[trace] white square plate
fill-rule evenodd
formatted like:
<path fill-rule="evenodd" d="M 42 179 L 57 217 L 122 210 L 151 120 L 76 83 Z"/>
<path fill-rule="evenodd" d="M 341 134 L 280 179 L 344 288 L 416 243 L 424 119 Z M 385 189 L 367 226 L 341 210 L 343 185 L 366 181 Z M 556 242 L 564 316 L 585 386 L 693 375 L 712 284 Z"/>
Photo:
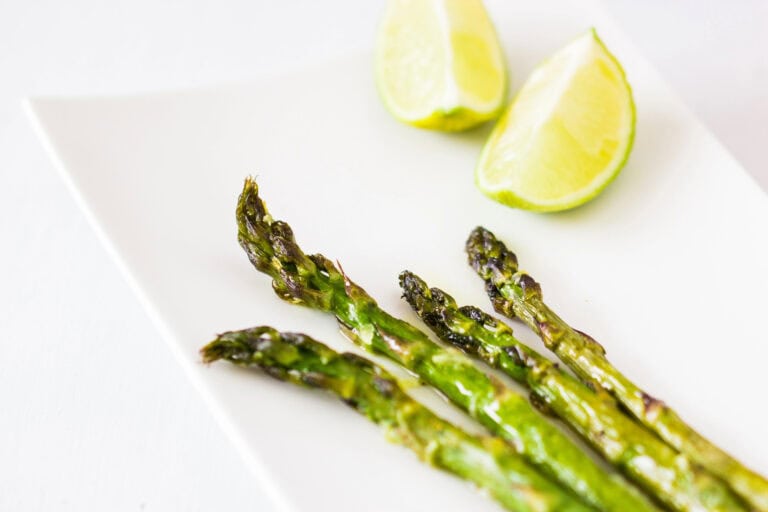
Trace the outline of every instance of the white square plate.
<path fill-rule="evenodd" d="M 337 348 L 350 349 L 331 317 L 283 303 L 273 295 L 268 279 L 252 268 L 236 243 L 235 201 L 245 175 L 255 173 L 274 216 L 289 221 L 304 249 L 339 259 L 349 275 L 369 291 L 385 309 L 421 325 L 399 297 L 396 275 L 407 267 L 460 300 L 490 309 L 481 282 L 466 265 L 462 245 L 471 228 L 481 223 L 515 249 L 523 266 L 539 279 L 550 302 L 566 319 L 599 339 L 619 368 L 675 407 L 699 429 L 759 471 L 768 474 L 768 444 L 764 442 L 767 336 L 760 323 L 768 305 L 768 199 L 712 136 L 696 122 L 616 27 L 596 9 L 563 1 L 488 2 L 507 53 L 514 91 L 535 64 L 593 24 L 624 65 L 636 95 L 638 122 L 635 149 L 625 170 L 600 198 L 575 211 L 541 216 L 506 208 L 483 197 L 473 186 L 473 167 L 488 129 L 451 135 L 421 131 L 397 123 L 384 110 L 375 93 L 369 55 L 353 57 L 337 64 L 245 86 L 115 98 L 33 99 L 31 109 L 47 146 L 83 207 L 209 405 L 284 510 L 387 511 L 498 510 L 467 485 L 417 462 L 407 450 L 387 444 L 374 426 L 322 393 L 297 388 L 221 363 L 208 368 L 199 363 L 198 349 L 217 332 L 262 324 L 305 332 Z M 457 422 L 463 418 L 426 391 L 418 395 Z M 520 325 L 518 335 L 538 347 L 536 339 Z"/>

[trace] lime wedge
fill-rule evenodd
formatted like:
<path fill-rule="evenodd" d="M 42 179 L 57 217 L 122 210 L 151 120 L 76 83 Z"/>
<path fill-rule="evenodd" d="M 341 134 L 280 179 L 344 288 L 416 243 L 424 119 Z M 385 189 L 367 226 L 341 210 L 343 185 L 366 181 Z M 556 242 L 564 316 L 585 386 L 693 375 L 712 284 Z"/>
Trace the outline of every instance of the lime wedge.
<path fill-rule="evenodd" d="M 480 0 L 389 0 L 379 34 L 376 51 L 376 75 L 378 88 L 388 110 L 399 120 L 419 127 L 450 131 L 462 130 L 499 116 L 506 95 L 506 73 L 503 55 L 492 24 Z"/>
<path fill-rule="evenodd" d="M 531 75 L 494 129 L 482 152 L 476 171 L 476 182 L 481 191 L 492 198 L 509 206 L 536 211 L 557 211 L 576 207 L 595 197 L 616 177 L 626 161 L 633 143 L 635 122 L 635 109 L 631 90 L 621 66 L 598 37 L 594 30 L 590 30 L 538 66 Z"/>

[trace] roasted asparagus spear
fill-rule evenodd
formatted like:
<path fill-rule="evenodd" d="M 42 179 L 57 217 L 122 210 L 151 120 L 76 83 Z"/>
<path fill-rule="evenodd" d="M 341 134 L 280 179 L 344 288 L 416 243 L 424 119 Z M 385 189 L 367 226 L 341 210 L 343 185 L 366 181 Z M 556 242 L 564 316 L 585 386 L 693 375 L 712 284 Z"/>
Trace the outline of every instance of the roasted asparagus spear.
<path fill-rule="evenodd" d="M 245 181 L 237 208 L 240 243 L 254 267 L 271 276 L 274 291 L 284 300 L 331 313 L 353 341 L 368 350 L 388 357 L 416 374 L 424 381 L 437 389 L 494 433 L 508 442 L 530 462 L 591 505 L 606 511 L 632 511 L 655 510 L 653 506 L 629 484 L 617 475 L 610 474 L 594 462 L 564 434 L 540 415 L 525 398 L 481 370 L 466 356 L 456 349 L 447 349 L 433 342 L 421 330 L 384 312 L 371 297 L 328 259 L 321 255 L 307 256 L 296 243 L 290 228 L 285 222 L 273 220 L 259 197 L 256 182 L 250 178 Z"/>
<path fill-rule="evenodd" d="M 598 452 L 666 506 L 678 511 L 709 510 L 713 511 L 746 510 L 726 485 L 665 443 L 654 434 L 619 410 L 617 402 L 604 391 L 588 387 L 534 350 L 516 339 L 510 327 L 473 306 L 459 307 L 451 296 L 437 288 L 431 288 L 415 274 L 405 271 L 399 276 L 404 298 L 431 329 L 443 340 L 501 370 L 531 390 L 531 401 L 560 418 L 586 439 Z"/>
<path fill-rule="evenodd" d="M 608 361 L 603 347 L 590 337 L 571 327 L 548 307 L 543 300 L 540 285 L 529 275 L 518 270 L 517 257 L 488 230 L 478 226 L 470 235 L 466 244 L 469 263 L 486 283 L 486 289 L 496 311 L 509 317 L 518 317 L 537 333 L 547 347 L 551 350 L 585 382 L 593 382 L 610 393 L 628 409 L 634 417 L 672 446 L 722 479 L 754 509 L 763 512 L 768 512 L 768 480 L 748 468 L 694 430 L 669 406 L 648 394 L 622 374 Z"/>
<path fill-rule="evenodd" d="M 303 334 L 279 332 L 268 326 L 221 334 L 200 351 L 206 363 L 224 359 L 241 366 L 259 368 L 277 379 L 311 387 L 325 389 L 385 430 L 388 438 L 410 448 L 422 461 L 474 483 L 511 511 L 539 512 L 543 511 L 586 512 L 592 509 L 542 475 L 507 444 L 498 438 L 473 436 L 445 421 L 408 396 L 385 370 L 369 361 L 352 353 L 339 353 Z"/>

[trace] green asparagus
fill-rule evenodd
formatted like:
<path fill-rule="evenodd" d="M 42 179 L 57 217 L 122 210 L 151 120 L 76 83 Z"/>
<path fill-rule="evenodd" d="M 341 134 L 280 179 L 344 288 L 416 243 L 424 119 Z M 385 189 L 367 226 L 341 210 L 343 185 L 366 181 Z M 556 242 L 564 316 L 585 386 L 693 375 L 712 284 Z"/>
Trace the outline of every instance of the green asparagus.
<path fill-rule="evenodd" d="M 620 411 L 615 399 L 602 390 L 588 387 L 537 352 L 516 339 L 510 327 L 475 307 L 469 306 L 459 307 L 451 296 L 437 288 L 430 289 L 424 281 L 414 274 L 406 271 L 399 276 L 404 298 L 432 330 L 443 340 L 501 370 L 531 390 L 531 400 L 567 423 L 609 461 L 617 466 L 630 478 L 671 509 L 679 511 L 712 510 L 710 511 L 746 510 L 725 485 Z"/>
<path fill-rule="evenodd" d="M 273 290 L 284 300 L 334 314 L 342 328 L 351 340 L 368 350 L 388 357 L 414 373 L 472 416 L 494 433 L 508 442 L 531 463 L 580 497 L 588 504 L 605 511 L 642 511 L 656 509 L 641 494 L 617 475 L 608 473 L 589 458 L 565 435 L 541 416 L 522 395 L 514 392 L 497 379 L 478 369 L 469 358 L 456 349 L 447 349 L 430 340 L 424 333 L 411 325 L 384 312 L 368 294 L 344 274 L 342 270 L 322 255 L 307 256 L 295 242 L 292 231 L 286 223 L 272 219 L 260 198 L 255 180 L 248 178 L 245 183 L 237 208 L 240 243 L 254 266 L 272 277 Z"/>
<path fill-rule="evenodd" d="M 634 417 L 672 446 L 723 480 L 755 510 L 768 512 L 768 480 L 748 468 L 694 430 L 669 406 L 645 392 L 615 368 L 608 360 L 602 346 L 589 336 L 571 327 L 548 307 L 542 299 L 541 286 L 529 275 L 518 270 L 517 257 L 488 230 L 478 226 L 471 234 L 466 243 L 469 263 L 486 283 L 486 289 L 496 311 L 507 316 L 519 318 L 537 333 L 547 347 L 551 350 L 585 382 L 593 382 L 610 393 L 629 410 Z"/>
<path fill-rule="evenodd" d="M 408 396 L 385 370 L 365 359 L 350 353 L 339 353 L 303 334 L 279 332 L 269 327 L 258 327 L 246 330 L 221 334 L 201 350 L 204 362 L 208 363 L 221 359 L 246 367 L 258 367 L 277 379 L 329 391 L 355 410 L 383 428 L 390 440 L 403 444 L 415 452 L 422 461 L 470 481 L 485 490 L 508 510 L 532 512 L 554 511 L 567 512 L 586 512 L 591 509 L 542 475 L 507 444 L 498 438 L 473 436 L 445 421 Z"/>

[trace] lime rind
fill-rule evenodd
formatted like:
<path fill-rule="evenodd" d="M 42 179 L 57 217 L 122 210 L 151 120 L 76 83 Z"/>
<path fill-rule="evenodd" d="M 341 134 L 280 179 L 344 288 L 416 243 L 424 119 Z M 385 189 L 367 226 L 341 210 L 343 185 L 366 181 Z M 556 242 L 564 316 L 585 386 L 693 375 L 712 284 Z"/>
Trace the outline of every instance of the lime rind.
<path fill-rule="evenodd" d="M 491 111 L 487 112 L 478 112 L 465 107 L 457 107 L 447 111 L 443 110 L 432 112 L 428 117 L 406 121 L 413 126 L 421 128 L 451 132 L 463 131 L 498 117 L 503 109 L 503 102 L 498 107 Z"/>

